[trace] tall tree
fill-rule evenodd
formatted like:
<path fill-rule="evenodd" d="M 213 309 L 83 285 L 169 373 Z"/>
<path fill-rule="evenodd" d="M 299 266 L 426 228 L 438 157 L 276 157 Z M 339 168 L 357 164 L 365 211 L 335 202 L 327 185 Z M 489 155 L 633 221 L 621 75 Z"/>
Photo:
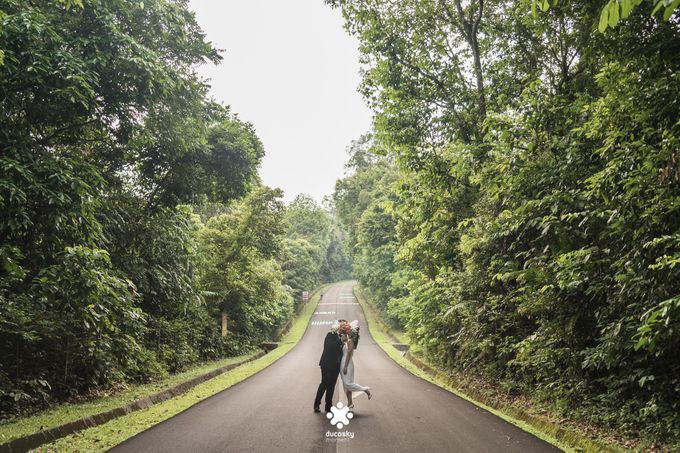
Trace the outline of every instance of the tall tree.
<path fill-rule="evenodd" d="M 336 183 L 336 207 L 349 232 L 355 271 L 383 314 L 402 324 L 431 360 L 531 396 L 558 411 L 633 435 L 678 442 L 676 393 L 678 361 L 671 351 L 677 346 L 677 234 L 679 226 L 674 148 L 678 134 L 678 103 L 662 101 L 677 98 L 679 24 L 669 14 L 677 5 L 672 2 L 653 2 L 667 8 L 665 21 L 657 20 L 633 2 L 538 1 L 544 12 L 529 12 L 537 2 L 429 0 L 406 1 L 352 0 L 327 2 L 342 8 L 348 30 L 359 38 L 365 72 L 361 89 L 376 113 L 376 154 L 394 155 L 396 169 L 370 164 Z M 396 172 L 397 183 L 377 191 L 380 179 Z M 604 34 L 597 30 L 605 6 L 609 26 Z M 611 30 L 619 11 L 626 7 L 627 19 Z M 375 278 L 361 270 L 376 268 L 386 271 Z M 358 153 L 357 163 L 371 162 Z"/>

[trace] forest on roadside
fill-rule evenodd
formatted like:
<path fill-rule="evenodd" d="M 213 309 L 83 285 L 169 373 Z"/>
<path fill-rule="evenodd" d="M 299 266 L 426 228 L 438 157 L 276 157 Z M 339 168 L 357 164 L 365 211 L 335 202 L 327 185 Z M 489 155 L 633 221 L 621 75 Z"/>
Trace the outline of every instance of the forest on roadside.
<path fill-rule="evenodd" d="M 305 289 L 310 291 L 321 282 L 347 278 L 349 269 L 342 233 L 330 211 L 303 194 L 285 205 L 281 191 L 263 186 L 256 172 L 265 152 L 253 126 L 210 98 L 208 84 L 195 73 L 198 64 L 221 62 L 220 53 L 209 43 L 185 1 L 75 0 L 0 0 L 0 371 L 0 419 L 23 414 L 97 390 L 154 379 L 202 361 L 246 353 L 273 337 L 292 317 Z M 220 313 L 229 315 L 228 336 L 221 337 Z"/>
<path fill-rule="evenodd" d="M 337 182 L 334 199 L 338 217 L 348 233 L 348 246 L 356 275 L 371 301 L 394 326 L 404 329 L 412 341 L 433 363 L 492 384 L 512 395 L 528 396 L 558 414 L 647 442 L 678 445 L 680 441 L 680 69 L 680 21 L 676 12 L 679 1 L 647 0 L 520 0 L 332 0 L 325 2 L 342 10 L 347 30 L 359 40 L 363 69 L 360 90 L 374 111 L 374 130 L 351 144 L 347 176 Z"/>

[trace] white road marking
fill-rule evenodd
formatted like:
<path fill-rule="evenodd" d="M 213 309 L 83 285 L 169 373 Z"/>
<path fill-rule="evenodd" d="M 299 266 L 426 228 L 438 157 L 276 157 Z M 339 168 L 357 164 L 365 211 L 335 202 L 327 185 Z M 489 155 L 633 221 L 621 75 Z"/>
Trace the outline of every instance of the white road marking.
<path fill-rule="evenodd" d="M 340 303 L 321 303 L 317 305 L 358 305 L 358 303 L 356 302 L 342 302 Z"/>
<path fill-rule="evenodd" d="M 329 325 L 330 325 L 334 322 L 332 321 L 313 321 L 309 324 L 314 326 Z"/>

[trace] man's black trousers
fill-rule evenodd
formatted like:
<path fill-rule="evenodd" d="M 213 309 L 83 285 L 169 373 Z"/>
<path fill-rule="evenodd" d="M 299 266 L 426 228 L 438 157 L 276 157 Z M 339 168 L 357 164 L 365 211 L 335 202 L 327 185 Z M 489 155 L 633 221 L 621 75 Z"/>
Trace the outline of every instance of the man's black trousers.
<path fill-rule="evenodd" d="M 332 400 L 337 379 L 339 372 L 339 368 L 320 367 L 321 369 L 321 382 L 319 385 L 314 403 L 314 407 L 318 407 L 325 391 L 325 411 L 330 411 L 330 407 L 333 405 Z"/>

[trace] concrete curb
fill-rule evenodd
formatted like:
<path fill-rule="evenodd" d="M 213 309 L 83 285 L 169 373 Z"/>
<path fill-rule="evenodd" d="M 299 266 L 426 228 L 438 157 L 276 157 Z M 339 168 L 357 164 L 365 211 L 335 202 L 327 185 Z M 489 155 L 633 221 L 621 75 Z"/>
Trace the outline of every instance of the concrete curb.
<path fill-rule="evenodd" d="M 428 365 L 423 362 L 409 351 L 404 354 L 404 358 L 405 358 L 415 365 L 420 369 L 426 372 L 433 377 L 437 376 L 438 372 Z"/>
<path fill-rule="evenodd" d="M 0 453 L 22 453 L 71 434 L 81 430 L 101 425 L 111 420 L 154 405 L 182 394 L 194 387 L 217 376 L 244 364 L 255 360 L 265 355 L 266 351 L 260 351 L 252 357 L 241 361 L 218 368 L 167 389 L 105 412 L 86 417 L 58 426 L 21 437 L 0 445 Z"/>

